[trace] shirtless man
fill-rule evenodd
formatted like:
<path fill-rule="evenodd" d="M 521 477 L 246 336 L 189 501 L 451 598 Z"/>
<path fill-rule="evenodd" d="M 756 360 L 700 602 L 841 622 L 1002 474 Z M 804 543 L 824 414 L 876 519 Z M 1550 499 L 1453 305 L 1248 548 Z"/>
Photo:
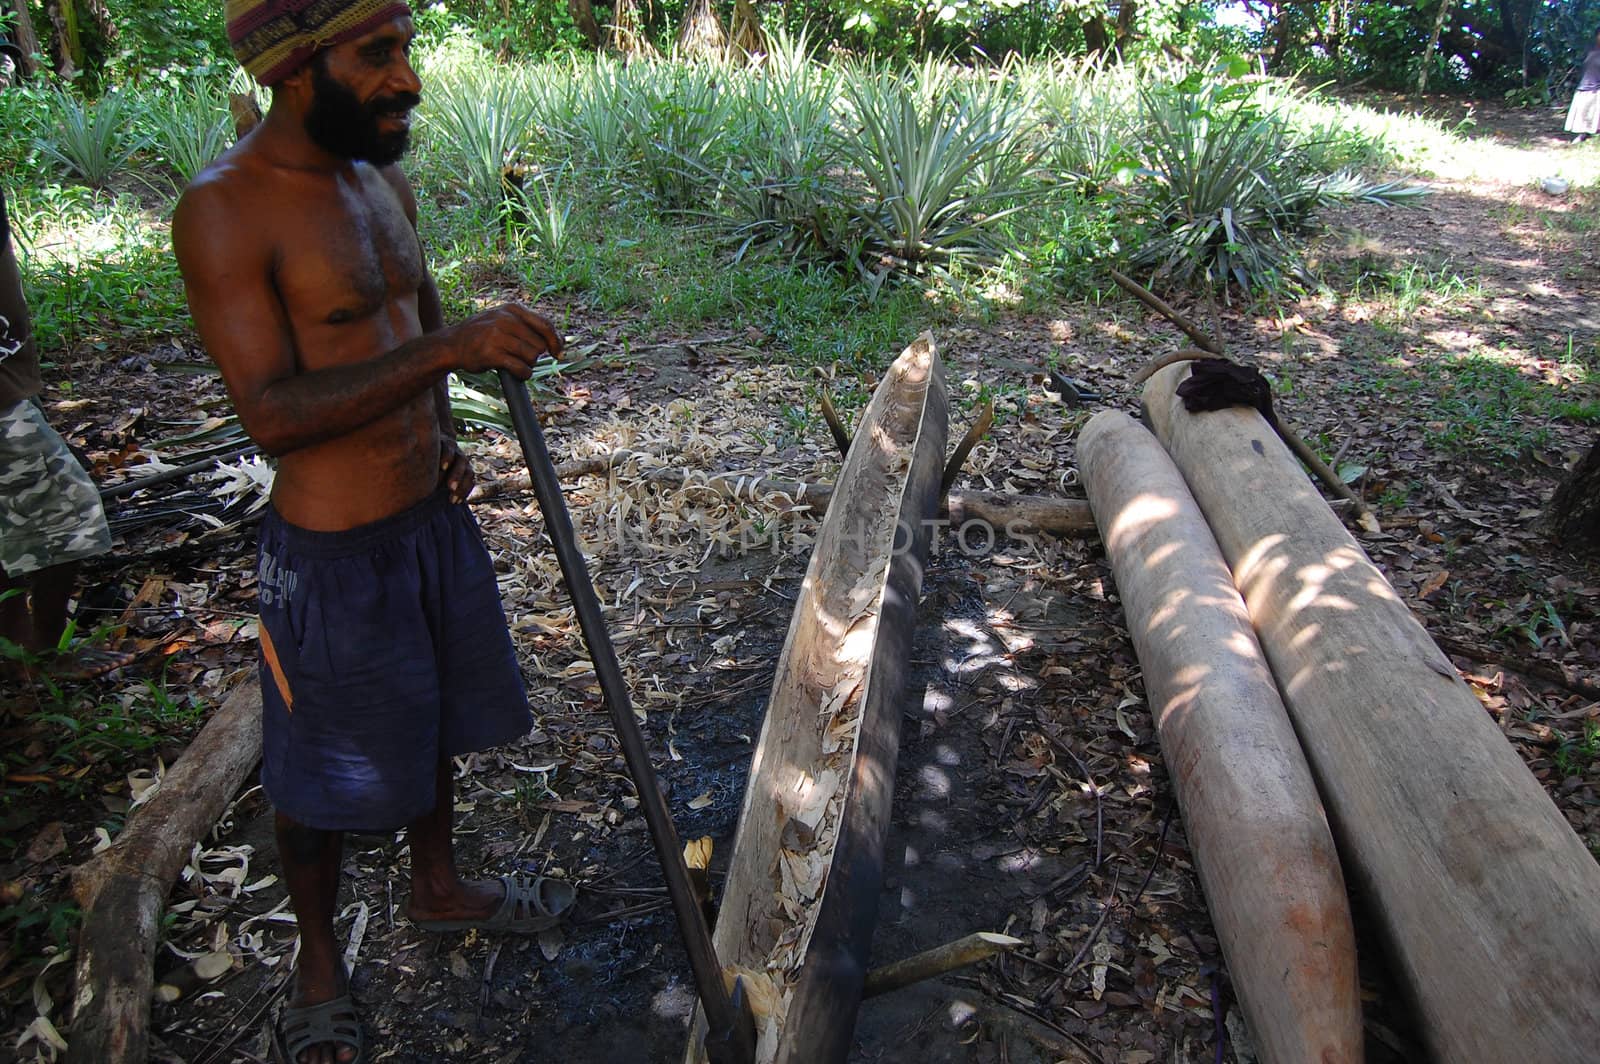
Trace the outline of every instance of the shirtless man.
<path fill-rule="evenodd" d="M 541 930 L 571 898 L 561 884 L 518 877 L 461 880 L 453 861 L 451 756 L 507 742 L 529 731 L 531 719 L 491 564 L 465 500 L 473 473 L 456 446 L 445 383 L 448 372 L 505 369 L 526 380 L 535 361 L 563 350 L 550 322 L 518 304 L 504 305 L 447 328 L 416 234 L 416 202 L 398 167 L 421 86 L 407 58 L 414 31 L 407 6 L 375 0 L 228 0 L 228 32 L 243 65 L 273 92 L 264 122 L 204 171 L 184 193 L 173 220 L 174 243 L 195 324 L 253 440 L 279 460 L 271 507 L 261 529 L 259 591 L 263 705 L 263 783 L 275 806 L 278 847 L 301 938 L 297 985 L 282 1028 L 290 1055 L 303 1064 L 362 1060 L 364 1037 L 333 936 L 343 831 L 408 829 L 413 879 L 408 916 L 423 929 Z"/>

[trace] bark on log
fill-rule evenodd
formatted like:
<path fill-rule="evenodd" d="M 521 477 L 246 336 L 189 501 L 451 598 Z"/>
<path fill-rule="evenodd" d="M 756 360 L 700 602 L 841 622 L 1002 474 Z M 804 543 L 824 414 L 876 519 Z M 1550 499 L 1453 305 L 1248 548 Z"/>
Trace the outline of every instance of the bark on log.
<path fill-rule="evenodd" d="M 1083 428 L 1077 447 L 1079 465 L 1110 558 L 1166 763 L 1173 779 L 1207 899 L 1255 1047 L 1267 1064 L 1354 1064 L 1362 1059 L 1362 1031 L 1354 933 L 1338 857 L 1309 767 L 1222 554 L 1180 473 L 1154 436 L 1121 412 L 1102 411 Z"/>
<path fill-rule="evenodd" d="M 1569 471 L 1553 496 L 1549 508 L 1549 517 L 1556 542 L 1570 549 L 1591 552 L 1600 551 L 1600 439 L 1597 439 L 1585 458 Z"/>
<path fill-rule="evenodd" d="M 1416 1003 L 1423 1033 L 1439 1061 L 1579 1061 L 1591 1059 L 1600 1029 L 1600 867 L 1447 659 L 1329 508 L 1257 411 L 1240 408 L 1190 415 L 1174 394 L 1188 367 L 1171 367 L 1150 380 L 1143 394 L 1153 425 L 1182 471 L 1229 562 L 1321 790 L 1348 874 L 1372 901 L 1401 985 Z"/>
<path fill-rule="evenodd" d="M 148 1023 L 161 918 L 171 886 L 195 845 L 215 825 L 243 779 L 260 758 L 261 698 L 253 680 L 238 686 L 163 778 L 158 792 L 136 811 L 111 847 L 73 872 L 73 893 L 85 919 L 79 933 L 68 1064 L 143 1064 L 148 1055 Z"/>

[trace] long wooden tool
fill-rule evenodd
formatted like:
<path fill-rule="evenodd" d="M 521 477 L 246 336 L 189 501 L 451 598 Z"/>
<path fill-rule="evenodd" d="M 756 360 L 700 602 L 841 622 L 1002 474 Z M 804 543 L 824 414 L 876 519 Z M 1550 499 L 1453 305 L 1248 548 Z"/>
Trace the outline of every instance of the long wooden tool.
<path fill-rule="evenodd" d="M 1362 1057 L 1362 1031 L 1354 931 L 1335 846 L 1309 768 L 1226 563 L 1181 475 L 1153 435 L 1121 412 L 1103 411 L 1089 421 L 1077 441 L 1078 462 L 1112 565 L 1166 763 L 1173 778 L 1208 902 L 1255 1047 L 1267 1064 L 1352 1064 Z"/>
<path fill-rule="evenodd" d="M 895 360 L 861 419 L 816 541 L 778 666 L 752 766 L 714 938 L 719 957 L 752 980 L 751 999 L 765 1003 L 757 1052 L 761 1064 L 840 1064 L 848 1053 L 862 994 L 881 887 L 884 842 L 889 824 L 902 706 L 921 579 L 937 506 L 948 428 L 942 369 L 931 337 L 923 335 Z M 686 1060 L 702 1060 L 692 1037 Z"/>
<path fill-rule="evenodd" d="M 561 488 L 525 386 L 506 370 L 498 370 L 499 379 L 528 468 L 533 487 L 605 699 L 665 877 L 668 892 L 691 965 L 701 1004 L 709 1020 L 703 1048 L 712 1064 L 749 1064 L 754 1058 L 755 1033 L 752 1018 L 744 1002 L 742 985 L 736 980 L 731 995 L 725 986 L 707 923 L 694 892 L 676 828 L 656 778 L 594 587 L 578 544 Z"/>
<path fill-rule="evenodd" d="M 1346 868 L 1378 916 L 1399 981 L 1415 1003 L 1435 1060 L 1454 1062 L 1593 1061 L 1600 1030 L 1600 867 L 1448 660 L 1343 526 L 1260 415 L 1244 407 L 1191 415 L 1174 393 L 1189 367 L 1175 365 L 1152 377 L 1143 393 L 1150 419 L 1198 501 L 1230 566 L 1320 788 Z"/>

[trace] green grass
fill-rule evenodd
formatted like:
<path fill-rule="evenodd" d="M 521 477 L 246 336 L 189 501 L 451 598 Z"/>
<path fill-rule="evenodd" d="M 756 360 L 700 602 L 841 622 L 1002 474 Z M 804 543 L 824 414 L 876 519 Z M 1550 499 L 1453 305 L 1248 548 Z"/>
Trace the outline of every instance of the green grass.
<path fill-rule="evenodd" d="M 1600 757 L 1600 721 L 1590 720 L 1584 722 L 1582 735 L 1563 738 L 1554 755 L 1555 764 L 1564 778 L 1579 775 L 1591 767 Z"/>
<path fill-rule="evenodd" d="M 1385 396 L 1409 408 L 1413 420 L 1422 426 L 1424 442 L 1434 449 L 1498 460 L 1521 460 L 1530 450 L 1550 447 L 1557 421 L 1597 424 L 1597 401 L 1573 397 L 1572 387 L 1553 385 L 1524 369 L 1514 357 L 1489 353 L 1416 359 L 1411 363 L 1395 357 L 1387 360 L 1357 388 L 1362 391 Z M 1588 385 L 1591 373 L 1581 365 L 1567 364 L 1563 374 L 1581 388 Z"/>

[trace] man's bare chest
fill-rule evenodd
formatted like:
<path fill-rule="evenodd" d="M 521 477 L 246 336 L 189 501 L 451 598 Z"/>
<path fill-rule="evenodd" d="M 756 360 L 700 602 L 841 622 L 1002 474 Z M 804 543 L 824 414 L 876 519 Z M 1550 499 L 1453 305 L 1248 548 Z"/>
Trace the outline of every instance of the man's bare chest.
<path fill-rule="evenodd" d="M 387 188 L 345 190 L 303 203 L 278 235 L 280 249 L 276 281 L 283 303 L 298 327 L 311 328 L 358 322 L 372 317 L 397 300 L 415 297 L 424 277 L 423 259 L 415 232 Z"/>

